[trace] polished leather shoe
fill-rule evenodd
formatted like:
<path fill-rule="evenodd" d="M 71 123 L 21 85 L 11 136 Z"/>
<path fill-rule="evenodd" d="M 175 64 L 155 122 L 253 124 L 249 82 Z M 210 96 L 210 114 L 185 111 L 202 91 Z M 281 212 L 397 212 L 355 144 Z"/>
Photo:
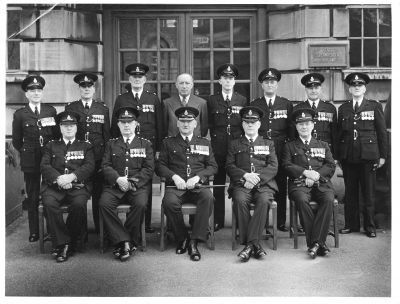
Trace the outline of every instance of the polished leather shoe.
<path fill-rule="evenodd" d="M 214 226 L 214 232 L 221 230 L 224 226 L 218 223 L 217 222 Z"/>
<path fill-rule="evenodd" d="M 317 252 L 317 255 L 320 256 L 326 256 L 330 251 L 330 250 L 327 246 L 326 244 L 322 244 L 324 245 L 320 246 Z"/>
<path fill-rule="evenodd" d="M 369 231 L 366 231 L 366 235 L 370 238 L 375 238 L 376 236 L 376 232 L 372 231 L 373 232 Z"/>
<path fill-rule="evenodd" d="M 340 229 L 339 232 L 341 234 L 348 234 L 352 232 L 352 230 L 348 228 L 342 228 L 344 229 Z"/>
<path fill-rule="evenodd" d="M 240 252 L 239 252 L 238 256 L 240 257 L 240 261 L 243 262 L 247 262 L 250 258 L 253 253 L 253 246 L 251 245 L 246 245 L 242 251 Z"/>
<path fill-rule="evenodd" d="M 193 261 L 199 261 L 201 259 L 201 255 L 197 247 L 197 241 L 195 240 L 191 240 L 188 247 L 188 254 L 190 255 L 190 259 Z"/>
<path fill-rule="evenodd" d="M 316 259 L 315 258 L 317 255 L 318 249 L 319 251 L 320 245 L 317 243 L 315 243 L 310 249 L 309 247 L 308 254 L 312 259 Z"/>
<path fill-rule="evenodd" d="M 129 244 L 129 242 L 125 242 L 123 246 L 120 249 L 119 259 L 123 262 L 129 259 L 137 249 L 135 245 Z"/>
<path fill-rule="evenodd" d="M 56 259 L 57 262 L 59 263 L 67 261 L 68 259 L 72 254 L 71 248 L 69 244 L 64 244 L 59 250 Z"/>
<path fill-rule="evenodd" d="M 262 258 L 262 257 L 267 255 L 266 251 L 264 250 L 260 244 L 256 245 L 253 245 L 253 254 L 256 259 L 258 259 Z"/>
<path fill-rule="evenodd" d="M 58 248 L 52 248 L 50 252 L 51 256 L 53 256 L 55 258 L 58 256 L 59 252 L 60 249 Z"/>
<path fill-rule="evenodd" d="M 285 227 L 285 225 L 280 225 L 280 227 L 279 225 L 277 229 L 284 232 L 288 232 L 289 231 L 288 228 Z"/>
<path fill-rule="evenodd" d="M 186 238 L 178 244 L 177 248 L 176 249 L 176 254 L 182 254 L 186 252 L 189 245 L 190 240 L 188 237 Z"/>
<path fill-rule="evenodd" d="M 35 242 L 39 240 L 39 235 L 35 233 L 31 233 L 33 234 L 30 234 L 29 238 L 29 242 Z"/>
<path fill-rule="evenodd" d="M 155 229 L 153 227 L 149 226 L 147 227 L 145 227 L 145 232 L 148 233 L 154 233 L 155 231 Z"/>

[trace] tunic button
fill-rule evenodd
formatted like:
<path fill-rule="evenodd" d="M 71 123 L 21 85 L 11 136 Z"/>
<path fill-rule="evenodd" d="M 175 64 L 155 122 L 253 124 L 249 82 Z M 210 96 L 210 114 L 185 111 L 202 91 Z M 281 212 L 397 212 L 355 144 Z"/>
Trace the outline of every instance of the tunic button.
<path fill-rule="evenodd" d="M 86 125 L 89 127 L 89 124 Z"/>
<path fill-rule="evenodd" d="M 128 161 L 128 159 L 125 160 Z"/>
<path fill-rule="evenodd" d="M 354 125 L 356 125 L 356 122 L 354 122 Z"/>

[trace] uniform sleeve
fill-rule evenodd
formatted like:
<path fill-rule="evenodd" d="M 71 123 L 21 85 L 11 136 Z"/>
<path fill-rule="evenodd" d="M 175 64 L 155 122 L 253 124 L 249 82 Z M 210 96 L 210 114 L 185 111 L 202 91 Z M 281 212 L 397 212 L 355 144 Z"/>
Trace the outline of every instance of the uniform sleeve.
<path fill-rule="evenodd" d="M 22 119 L 18 112 L 15 112 L 13 116 L 12 129 L 12 143 L 15 148 L 19 151 L 21 150 L 23 143 L 23 132 Z"/>
<path fill-rule="evenodd" d="M 382 158 L 386 159 L 388 151 L 387 150 L 387 137 L 386 126 L 382 106 L 378 101 L 376 106 L 374 115 L 375 117 L 375 127 L 377 135 L 379 150 L 380 158 Z"/>
<path fill-rule="evenodd" d="M 95 168 L 95 163 L 94 156 L 93 147 L 91 144 L 87 143 L 87 149 L 86 149 L 83 163 L 78 169 L 73 172 L 77 177 L 78 182 L 79 181 L 84 181 L 88 179 L 93 175 Z"/>
<path fill-rule="evenodd" d="M 169 157 L 170 155 L 167 142 L 168 142 L 168 139 L 165 139 L 162 144 L 157 167 L 157 174 L 161 177 L 163 177 L 169 180 L 171 180 L 173 175 L 177 174 L 176 173 L 169 169 Z"/>
<path fill-rule="evenodd" d="M 104 116 L 103 133 L 103 140 L 105 143 L 108 142 L 111 136 L 111 131 L 110 122 L 109 111 L 108 107 L 104 107 Z"/>
<path fill-rule="evenodd" d="M 120 106 L 120 96 L 118 96 L 115 103 L 112 114 L 111 121 L 111 130 L 110 128 L 111 137 L 115 138 L 119 137 L 120 133 L 119 126 L 118 128 L 117 122 L 117 118 L 116 120 L 115 114 L 117 110 Z"/>
<path fill-rule="evenodd" d="M 208 128 L 210 131 L 210 135 L 213 130 L 213 122 L 212 109 L 212 105 L 213 99 L 211 95 L 209 99 L 207 102 L 208 124 Z"/>
<path fill-rule="evenodd" d="M 57 179 L 61 174 L 53 167 L 51 163 L 52 155 L 52 142 L 50 142 L 44 147 L 40 167 L 43 180 L 46 184 L 51 185 L 56 182 Z"/>
<path fill-rule="evenodd" d="M 235 157 L 236 145 L 236 141 L 231 141 L 229 144 L 228 148 L 228 152 L 226 160 L 226 171 L 233 183 L 239 182 L 240 180 L 247 172 L 236 165 Z"/>
<path fill-rule="evenodd" d="M 261 181 L 260 184 L 263 185 L 274 179 L 278 171 L 278 162 L 275 150 L 274 144 L 272 141 L 269 146 L 269 149 L 270 153 L 266 163 L 266 166 L 261 169 L 260 176 L 259 176 Z"/>
<path fill-rule="evenodd" d="M 112 157 L 111 159 L 112 153 L 112 142 L 109 140 L 106 144 L 104 155 L 103 155 L 101 167 L 103 172 L 105 183 L 108 185 L 113 185 L 117 182 L 116 181 L 120 176 L 116 170 L 112 167 Z"/>
<path fill-rule="evenodd" d="M 293 106 L 292 102 L 289 100 L 288 99 L 287 117 L 287 136 L 289 140 L 291 140 L 295 139 L 296 134 L 296 130 L 295 125 L 292 120 Z"/>
<path fill-rule="evenodd" d="M 162 138 L 166 138 L 168 134 L 168 130 L 169 120 L 168 111 L 167 100 L 163 100 L 161 109 L 162 107 L 163 125 L 163 129 Z M 162 141 L 161 139 L 160 149 L 161 149 Z"/>
<path fill-rule="evenodd" d="M 201 137 L 206 137 L 208 132 L 208 126 L 209 122 L 208 115 L 207 102 L 205 102 L 200 105 L 200 116 L 201 114 L 200 120 Z"/>
<path fill-rule="evenodd" d="M 52 138 L 53 140 L 57 140 L 61 138 L 62 135 L 61 132 L 60 128 L 58 124 L 56 124 L 56 125 L 52 127 Z M 52 111 L 51 116 L 54 117 L 55 121 L 56 121 L 57 112 L 55 108 L 53 108 Z"/>
<path fill-rule="evenodd" d="M 156 152 L 160 151 L 162 141 L 163 137 L 163 126 L 164 126 L 163 122 L 162 107 L 160 101 L 157 96 L 154 96 L 155 100 L 155 104 L 156 132 L 156 139 L 155 148 Z"/>
<path fill-rule="evenodd" d="M 332 147 L 332 152 L 333 158 L 337 160 L 338 158 L 338 128 L 337 111 L 335 106 L 333 104 L 333 117 L 331 125 L 330 123 Z"/>
<path fill-rule="evenodd" d="M 289 178 L 301 178 L 305 169 L 304 167 L 294 164 L 291 159 L 292 158 L 290 146 L 290 142 L 286 143 L 283 148 L 282 159 L 282 166 Z"/>
<path fill-rule="evenodd" d="M 142 162 L 142 166 L 140 172 L 134 176 L 135 178 L 139 179 L 137 186 L 139 188 L 143 186 L 149 182 L 152 179 L 154 171 L 154 155 L 153 150 L 151 146 L 151 143 L 146 141 L 146 148 L 145 146 L 146 152 L 146 156 L 143 160 Z"/>

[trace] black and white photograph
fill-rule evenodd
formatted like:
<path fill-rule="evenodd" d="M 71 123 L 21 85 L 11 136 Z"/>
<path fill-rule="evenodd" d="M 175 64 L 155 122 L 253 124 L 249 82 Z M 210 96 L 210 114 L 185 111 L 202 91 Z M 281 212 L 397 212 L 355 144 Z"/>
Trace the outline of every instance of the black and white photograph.
<path fill-rule="evenodd" d="M 392 1 L 279 3 L 232 1 L 120 1 L 114 2 L 79 1 L 67 3 L 44 1 L 8 1 L 2 4 L 4 70 L 2 135 L 5 140 L 5 164 L 2 170 L 1 194 L 4 202 L 2 303 L 71 303 L 112 303 L 116 301 L 171 302 L 225 302 L 318 303 L 331 302 L 400 303 L 398 263 L 397 259 L 398 239 L 396 177 L 395 139 L 392 147 L 392 121 L 396 129 L 396 84 L 397 50 L 396 19 L 400 4 Z"/>

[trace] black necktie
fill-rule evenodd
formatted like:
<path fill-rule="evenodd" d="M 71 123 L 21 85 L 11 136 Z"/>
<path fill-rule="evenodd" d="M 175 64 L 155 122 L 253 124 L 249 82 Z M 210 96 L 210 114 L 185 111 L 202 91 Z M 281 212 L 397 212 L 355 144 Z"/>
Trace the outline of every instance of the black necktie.
<path fill-rule="evenodd" d="M 182 97 L 182 106 L 185 107 L 187 103 L 186 101 L 186 97 Z"/>
<path fill-rule="evenodd" d="M 85 104 L 85 109 L 88 110 L 89 110 L 89 105 L 87 101 Z"/>
<path fill-rule="evenodd" d="M 358 101 L 356 101 L 356 103 L 354 107 L 354 111 L 357 112 L 359 107 Z"/>
<path fill-rule="evenodd" d="M 189 139 L 186 135 L 185 140 L 186 144 L 189 145 Z"/>
<path fill-rule="evenodd" d="M 71 145 L 71 141 L 68 141 L 67 146 L 66 144 L 67 150 L 69 149 Z"/>
<path fill-rule="evenodd" d="M 129 138 L 127 138 L 125 143 L 127 148 L 129 147 Z"/>
<path fill-rule="evenodd" d="M 34 112 L 37 117 L 39 116 L 39 112 L 37 106 L 35 106 L 35 108 Z"/>
<path fill-rule="evenodd" d="M 316 108 L 315 101 L 313 101 L 312 106 L 312 108 L 315 112 Z"/>
<path fill-rule="evenodd" d="M 307 148 L 308 148 L 309 144 L 308 146 L 308 141 L 306 139 L 304 143 Z"/>
<path fill-rule="evenodd" d="M 226 95 L 226 100 L 225 100 L 229 107 L 230 103 L 230 100 L 228 95 Z"/>
<path fill-rule="evenodd" d="M 135 95 L 135 98 L 138 103 L 139 101 L 139 97 L 137 92 Z"/>
<path fill-rule="evenodd" d="M 272 103 L 272 99 L 269 99 L 269 101 L 268 106 L 270 111 L 271 111 L 273 106 Z"/>

